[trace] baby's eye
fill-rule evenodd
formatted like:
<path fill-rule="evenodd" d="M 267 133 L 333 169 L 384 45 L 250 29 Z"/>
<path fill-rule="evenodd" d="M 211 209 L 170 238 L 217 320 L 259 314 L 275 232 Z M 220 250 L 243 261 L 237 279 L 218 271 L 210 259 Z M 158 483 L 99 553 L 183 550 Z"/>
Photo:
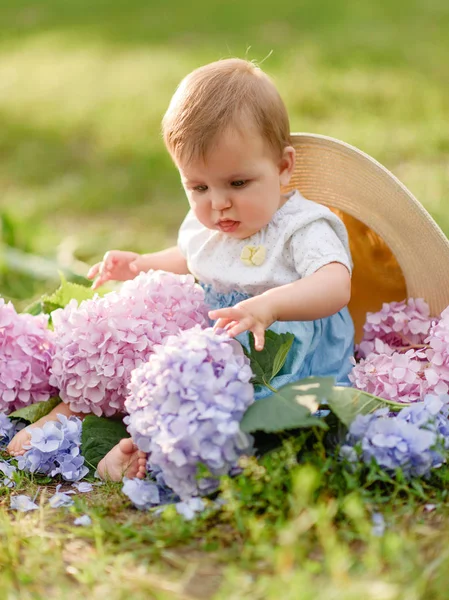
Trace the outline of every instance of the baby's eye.
<path fill-rule="evenodd" d="M 201 192 L 205 192 L 208 188 L 208 186 L 204 185 L 198 185 L 193 188 L 194 191 Z"/>
<path fill-rule="evenodd" d="M 238 180 L 231 182 L 231 184 L 234 187 L 243 187 L 247 182 L 247 180 Z"/>

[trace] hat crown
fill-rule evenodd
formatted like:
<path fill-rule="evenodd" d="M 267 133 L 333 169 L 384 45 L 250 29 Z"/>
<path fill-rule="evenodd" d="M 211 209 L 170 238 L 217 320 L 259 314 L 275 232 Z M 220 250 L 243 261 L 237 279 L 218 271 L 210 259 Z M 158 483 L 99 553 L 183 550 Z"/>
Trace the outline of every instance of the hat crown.
<path fill-rule="evenodd" d="M 347 227 L 354 266 L 352 286 L 352 297 L 349 308 L 356 327 L 356 341 L 361 339 L 367 312 L 375 312 L 381 309 L 383 302 L 400 301 L 408 297 L 423 298 L 429 304 L 432 315 L 438 315 L 449 303 L 449 241 L 429 214 L 404 185 L 390 172 L 373 158 L 356 148 L 336 139 L 316 134 L 296 133 L 290 137 L 297 154 L 295 169 L 286 191 L 297 189 L 308 199 L 326 205 L 340 216 Z"/>

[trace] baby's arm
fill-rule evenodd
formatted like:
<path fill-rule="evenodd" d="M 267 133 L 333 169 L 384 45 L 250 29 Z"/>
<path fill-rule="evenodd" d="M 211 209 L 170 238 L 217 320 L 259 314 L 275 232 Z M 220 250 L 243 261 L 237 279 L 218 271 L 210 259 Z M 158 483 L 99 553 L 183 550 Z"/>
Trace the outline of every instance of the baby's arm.
<path fill-rule="evenodd" d="M 255 346 L 257 350 L 262 350 L 264 345 L 264 332 L 274 321 L 306 321 L 324 318 L 338 312 L 349 303 L 351 292 L 351 279 L 348 269 L 341 263 L 333 262 L 322 267 L 312 274 L 292 283 L 269 290 L 260 295 L 238 303 L 235 307 L 215 310 L 209 312 L 209 317 L 216 321 L 215 328 L 226 328 L 230 336 L 234 337 L 245 331 L 251 331 L 255 338 Z"/>
<path fill-rule="evenodd" d="M 48 414 L 37 421 L 18 432 L 13 438 L 7 447 L 9 454 L 13 456 L 19 456 L 24 454 L 26 450 L 24 446 L 28 445 L 31 438 L 30 429 L 37 427 L 42 427 L 47 421 L 57 421 L 59 413 L 68 417 L 72 416 L 76 416 L 82 419 L 86 416 L 85 414 L 75 413 L 70 409 L 68 405 L 63 402 L 61 402 Z"/>
<path fill-rule="evenodd" d="M 158 252 L 141 255 L 137 253 L 114 250 L 106 253 L 102 261 L 92 266 L 87 275 L 90 280 L 96 278 L 91 288 L 96 289 L 109 280 L 123 281 L 135 278 L 141 271 L 148 272 L 150 269 L 167 271 L 179 274 L 188 274 L 187 261 L 177 246 L 168 249 Z"/>

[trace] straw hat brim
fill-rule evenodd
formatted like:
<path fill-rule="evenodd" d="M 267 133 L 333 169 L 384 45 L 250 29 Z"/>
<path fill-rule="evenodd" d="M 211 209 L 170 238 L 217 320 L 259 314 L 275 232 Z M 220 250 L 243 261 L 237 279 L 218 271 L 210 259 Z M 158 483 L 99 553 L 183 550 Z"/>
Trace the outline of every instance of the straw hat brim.
<path fill-rule="evenodd" d="M 423 298 L 429 305 L 432 316 L 439 315 L 449 304 L 449 241 L 430 215 L 405 186 L 390 172 L 372 157 L 352 146 L 336 139 L 321 135 L 295 132 L 291 137 L 297 156 L 294 173 L 287 189 L 297 189 L 308 199 L 326 205 L 342 217 L 348 230 L 354 267 L 352 300 L 350 306 L 359 339 L 367 311 L 378 311 L 384 302 L 409 298 Z"/>

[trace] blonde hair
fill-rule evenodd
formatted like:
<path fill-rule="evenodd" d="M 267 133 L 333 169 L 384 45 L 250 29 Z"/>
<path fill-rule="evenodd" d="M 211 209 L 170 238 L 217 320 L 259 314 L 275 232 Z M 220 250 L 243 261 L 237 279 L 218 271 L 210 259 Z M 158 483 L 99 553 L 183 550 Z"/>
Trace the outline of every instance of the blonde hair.
<path fill-rule="evenodd" d="M 218 135 L 233 127 L 243 132 L 245 128 L 255 127 L 277 156 L 281 156 L 286 146 L 290 145 L 290 131 L 289 120 L 286 108 L 273 82 L 261 69 L 251 62 L 240 59 L 223 59 L 198 68 L 185 77 L 181 82 L 172 98 L 162 122 L 163 137 L 167 148 L 175 162 L 204 159 L 211 145 Z"/>

